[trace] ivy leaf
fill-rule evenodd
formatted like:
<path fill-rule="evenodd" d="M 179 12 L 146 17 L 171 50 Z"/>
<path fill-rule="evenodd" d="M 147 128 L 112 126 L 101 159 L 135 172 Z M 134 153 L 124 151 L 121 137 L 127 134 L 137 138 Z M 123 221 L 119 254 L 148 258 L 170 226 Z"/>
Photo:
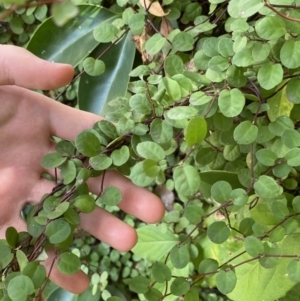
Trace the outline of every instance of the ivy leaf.
<path fill-rule="evenodd" d="M 244 107 L 245 103 L 245 98 L 243 94 L 240 90 L 233 88 L 235 89 L 229 90 L 222 90 L 219 96 L 218 101 L 219 107 L 222 114 L 227 117 L 234 117 L 240 114 Z"/>
<path fill-rule="evenodd" d="M 69 275 L 77 273 L 80 270 L 81 264 L 79 257 L 72 253 L 68 251 L 61 254 L 60 253 L 59 259 L 57 263 L 57 267 L 60 272 L 64 274 L 68 274 Z"/>
<path fill-rule="evenodd" d="M 230 293 L 235 287 L 237 282 L 237 278 L 235 273 L 233 270 L 227 271 L 222 270 L 217 274 L 216 279 L 216 285 L 218 289 L 221 293 L 226 294 Z"/>
<path fill-rule="evenodd" d="M 175 184 L 175 188 L 178 192 L 180 194 L 187 196 L 191 196 L 197 192 L 199 190 L 200 186 L 200 177 L 198 172 L 195 167 L 194 167 L 190 165 L 186 165 L 184 166 L 179 166 L 175 168 L 173 175 L 174 182 Z"/>
<path fill-rule="evenodd" d="M 101 60 L 96 60 L 90 56 L 83 61 L 83 66 L 84 70 L 88 75 L 93 76 L 98 76 L 105 72 L 105 63 Z"/>
<path fill-rule="evenodd" d="M 188 123 L 185 129 L 184 133 L 186 142 L 188 146 L 193 146 L 201 142 L 205 139 L 207 132 L 207 124 L 204 118 L 200 117 L 193 117 Z"/>

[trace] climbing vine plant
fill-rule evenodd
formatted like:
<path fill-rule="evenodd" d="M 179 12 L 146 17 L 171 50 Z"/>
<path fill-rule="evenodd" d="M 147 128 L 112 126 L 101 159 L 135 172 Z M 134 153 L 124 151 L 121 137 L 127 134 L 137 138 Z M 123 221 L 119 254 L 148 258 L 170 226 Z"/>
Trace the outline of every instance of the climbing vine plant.
<path fill-rule="evenodd" d="M 127 221 L 137 227 L 139 242 L 132 251 L 136 260 L 145 268 L 135 273 L 123 272 L 124 282 L 133 294 L 130 298 L 113 296 L 108 288 L 99 298 L 110 301 L 125 300 L 172 301 L 218 300 L 257 301 L 293 300 L 299 292 L 290 290 L 300 281 L 300 203 L 299 188 L 300 166 L 300 0 L 212 0 L 208 1 L 178 0 L 119 0 L 115 1 L 101 1 L 84 4 L 79 1 L 52 4 L 51 17 L 43 21 L 27 43 L 27 48 L 37 55 L 51 61 L 69 63 L 77 67 L 78 73 L 71 86 L 51 93 L 58 101 L 71 94 L 78 99 L 79 108 L 106 116 L 106 120 L 98 121 L 94 127 L 79 134 L 74 141 L 58 141 L 55 152 L 46 155 L 41 162 L 44 168 L 60 170 L 61 179 L 53 178 L 57 186 L 27 213 L 27 232 L 18 233 L 13 227 L 7 229 L 5 239 L 0 240 L 1 300 L 40 300 L 47 276 L 44 267 L 38 263 L 44 259 L 45 244 L 54 246 L 57 256 L 56 265 L 62 273 L 72 274 L 80 269 L 89 270 L 88 265 L 82 263 L 83 256 L 74 237 L 80 221 L 80 213 L 90 213 L 97 205 L 113 211 L 123 197 L 116 187 L 103 187 L 98 195 L 92 195 L 86 183 L 90 177 L 102 175 L 104 180 L 106 170 L 117 170 L 139 186 L 147 187 L 162 198 L 166 207 L 166 214 L 162 222 L 156 226 L 139 223 L 127 217 Z M 37 8 L 37 3 L 22 1 L 12 5 L 9 1 L 3 1 L 0 18 L 9 25 L 17 23 L 17 19 L 30 17 Z M 92 268 L 93 275 L 90 296 L 94 296 L 108 276 Z M 114 263 L 125 255 L 111 250 Z M 219 292 L 212 297 L 204 293 L 211 287 Z M 94 253 L 94 264 L 100 261 L 98 254 Z M 77 46 L 83 51 L 74 53 Z"/>

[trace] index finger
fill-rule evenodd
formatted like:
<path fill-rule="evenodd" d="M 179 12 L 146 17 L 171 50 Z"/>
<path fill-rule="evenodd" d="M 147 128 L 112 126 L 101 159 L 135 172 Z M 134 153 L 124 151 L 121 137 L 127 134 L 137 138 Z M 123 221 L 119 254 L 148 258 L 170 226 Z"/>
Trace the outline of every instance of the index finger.
<path fill-rule="evenodd" d="M 49 90 L 58 88 L 67 84 L 70 82 L 74 74 L 74 68 L 70 65 L 53 63 L 40 59 L 28 51 L 20 47 L 8 45 L 0 45 L 0 85 L 16 85 L 32 89 L 36 89 Z"/>

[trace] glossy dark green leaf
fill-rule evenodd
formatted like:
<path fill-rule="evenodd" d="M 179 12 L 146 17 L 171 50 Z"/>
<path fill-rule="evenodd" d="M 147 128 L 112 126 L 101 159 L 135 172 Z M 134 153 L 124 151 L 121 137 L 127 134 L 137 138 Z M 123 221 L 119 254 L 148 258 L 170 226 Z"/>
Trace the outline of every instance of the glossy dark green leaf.
<path fill-rule="evenodd" d="M 79 257 L 72 253 L 68 251 L 61 254 L 60 255 L 57 263 L 57 267 L 60 272 L 64 274 L 68 274 L 68 275 L 77 273 L 80 269 L 81 263 Z"/>
<path fill-rule="evenodd" d="M 115 15 L 106 9 L 97 6 L 85 5 L 79 5 L 79 14 L 71 22 L 67 22 L 63 27 L 57 27 L 53 22 L 52 18 L 45 21 L 37 30 L 31 39 L 27 47 L 28 50 L 38 56 L 49 61 L 52 61 L 60 63 L 67 63 L 76 66 L 99 44 L 93 37 L 93 29 L 99 24 L 103 22 L 111 22 L 115 17 Z M 79 51 L 74 51 L 75 48 Z"/>
<path fill-rule="evenodd" d="M 108 104 L 108 102 L 120 96 L 125 96 L 129 80 L 129 72 L 131 71 L 133 62 L 135 55 L 135 48 L 134 44 L 131 40 L 131 36 L 126 35 L 120 42 L 104 54 L 101 58 L 105 63 L 106 68 L 104 73 L 99 76 L 91 77 L 84 73 L 80 78 L 78 90 L 78 100 L 80 109 L 98 114 L 104 115 L 106 113 L 112 111 L 112 109 Z M 100 44 L 89 56 L 96 58 L 108 47 L 104 44 Z"/>

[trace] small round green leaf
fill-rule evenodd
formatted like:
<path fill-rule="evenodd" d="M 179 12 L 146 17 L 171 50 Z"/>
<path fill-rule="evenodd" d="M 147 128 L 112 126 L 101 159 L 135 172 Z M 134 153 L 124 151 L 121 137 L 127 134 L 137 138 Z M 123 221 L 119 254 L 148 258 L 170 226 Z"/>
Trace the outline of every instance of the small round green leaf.
<path fill-rule="evenodd" d="M 60 218 L 61 219 L 54 220 L 48 224 L 46 228 L 45 233 L 49 238 L 50 243 L 54 244 L 58 244 L 61 243 L 67 239 L 71 232 L 71 228 L 70 226 L 64 219 Z"/>
<path fill-rule="evenodd" d="M 166 281 L 170 281 L 172 276 L 171 271 L 164 263 L 160 262 L 155 262 L 152 267 L 152 275 L 155 281 L 162 283 Z"/>
<path fill-rule="evenodd" d="M 219 203 L 223 203 L 230 200 L 232 189 L 231 185 L 228 182 L 224 181 L 219 181 L 215 183 L 214 183 L 211 188 L 211 195 L 214 200 Z"/>
<path fill-rule="evenodd" d="M 235 287 L 236 286 L 237 278 L 234 271 L 233 270 L 227 271 L 222 270 L 217 274 L 216 279 L 216 285 L 218 289 L 221 293 L 226 294 L 230 293 Z"/>
<path fill-rule="evenodd" d="M 28 276 L 22 275 L 18 275 L 9 281 L 8 285 L 7 290 L 8 295 L 12 301 L 26 301 L 28 296 L 32 294 L 34 291 L 34 285 L 32 281 Z"/>
<path fill-rule="evenodd" d="M 250 144 L 256 140 L 258 133 L 258 128 L 257 126 L 252 124 L 250 121 L 247 120 L 242 122 L 235 128 L 234 133 L 234 140 L 239 144 Z"/>
<path fill-rule="evenodd" d="M 227 117 L 234 117 L 240 114 L 245 104 L 245 98 L 242 92 L 235 88 L 231 90 L 222 90 L 222 91 L 219 96 L 218 102 L 221 113 Z"/>
<path fill-rule="evenodd" d="M 44 168 L 48 169 L 52 169 L 58 167 L 63 164 L 66 160 L 67 159 L 66 157 L 62 157 L 62 155 L 58 153 L 50 153 L 46 155 L 42 158 L 42 159 L 41 163 Z"/>
<path fill-rule="evenodd" d="M 156 143 L 151 141 L 146 141 L 138 144 L 136 148 L 138 154 L 142 157 L 146 159 L 150 159 L 155 161 L 158 162 L 164 159 L 165 157 L 165 153 L 162 147 Z"/>
<path fill-rule="evenodd" d="M 95 204 L 94 197 L 91 195 L 87 194 L 83 194 L 78 196 L 74 199 L 74 206 L 79 209 L 82 213 L 88 213 L 92 212 L 95 208 Z"/>
<path fill-rule="evenodd" d="M 226 224 L 225 222 L 221 221 L 216 221 L 218 222 L 214 222 L 210 225 L 209 226 L 207 232 L 208 237 L 213 243 L 220 244 L 224 242 L 228 239 L 230 234 L 230 230 Z"/>
<path fill-rule="evenodd" d="M 287 273 L 289 277 L 293 282 L 298 283 L 300 282 L 300 261 L 297 259 L 292 259 L 289 263 L 287 267 Z"/>
<path fill-rule="evenodd" d="M 68 274 L 69 275 L 77 273 L 80 270 L 81 264 L 79 257 L 72 253 L 68 251 L 61 254 L 60 253 L 59 259 L 57 263 L 57 267 L 60 272 L 64 274 Z"/>
<path fill-rule="evenodd" d="M 90 56 L 83 61 L 83 66 L 84 70 L 88 75 L 93 76 L 98 76 L 105 72 L 105 63 L 101 60 L 96 60 Z"/>
<path fill-rule="evenodd" d="M 172 263 L 175 268 L 180 269 L 184 268 L 189 262 L 190 258 L 189 252 L 187 247 L 186 245 L 183 245 L 179 246 L 174 246 L 170 252 L 170 258 Z"/>
<path fill-rule="evenodd" d="M 115 26 L 109 23 L 105 22 L 103 22 L 94 29 L 93 33 L 95 40 L 101 43 L 107 43 L 112 41 L 115 40 L 119 31 L 118 30 Z"/>
<path fill-rule="evenodd" d="M 111 186 L 107 187 L 106 187 L 100 200 L 103 203 L 110 206 L 114 206 L 118 204 L 122 199 L 122 194 L 120 190 L 117 187 Z"/>
<path fill-rule="evenodd" d="M 257 79 L 261 87 L 265 89 L 265 90 L 269 90 L 275 87 L 279 84 L 280 84 L 283 78 L 283 70 L 281 64 L 274 64 L 271 62 L 267 62 L 260 68 L 257 75 Z"/>
<path fill-rule="evenodd" d="M 147 278 L 142 276 L 136 276 L 130 280 L 129 285 L 130 290 L 139 294 L 145 294 L 149 289 L 150 281 L 151 280 Z"/>
<path fill-rule="evenodd" d="M 99 155 L 92 157 L 89 160 L 89 162 L 93 169 L 98 170 L 104 170 L 108 169 L 111 165 L 112 163 L 112 159 L 104 154 L 99 154 Z"/>
<path fill-rule="evenodd" d="M 176 296 L 181 296 L 185 294 L 189 291 L 190 287 L 190 284 L 184 279 L 186 278 L 181 277 L 177 277 L 172 283 L 170 289 L 172 294 Z"/>
<path fill-rule="evenodd" d="M 253 257 L 256 257 L 264 252 L 264 247 L 261 241 L 257 238 L 253 236 L 249 236 L 245 238 L 244 243 L 245 249 L 248 254 Z"/>
<path fill-rule="evenodd" d="M 184 132 L 186 142 L 188 146 L 193 146 L 201 142 L 205 139 L 207 132 L 207 124 L 204 118 L 199 116 L 192 118 L 188 123 Z"/>
<path fill-rule="evenodd" d="M 282 193 L 282 187 L 278 185 L 276 181 L 271 177 L 264 175 L 263 175 L 259 177 L 258 181 L 255 182 L 254 187 L 256 194 L 263 198 L 269 199 L 270 198 L 274 198 L 278 196 Z"/>
<path fill-rule="evenodd" d="M 77 136 L 75 141 L 75 145 L 79 152 L 86 156 L 91 157 L 95 156 L 101 151 L 102 147 L 100 141 L 96 135 L 96 134 L 91 131 L 93 130 L 86 130 Z"/>
<path fill-rule="evenodd" d="M 198 272 L 201 274 L 206 274 L 216 272 L 218 270 L 219 264 L 215 259 L 208 258 L 204 258 L 200 263 L 198 268 Z"/>

